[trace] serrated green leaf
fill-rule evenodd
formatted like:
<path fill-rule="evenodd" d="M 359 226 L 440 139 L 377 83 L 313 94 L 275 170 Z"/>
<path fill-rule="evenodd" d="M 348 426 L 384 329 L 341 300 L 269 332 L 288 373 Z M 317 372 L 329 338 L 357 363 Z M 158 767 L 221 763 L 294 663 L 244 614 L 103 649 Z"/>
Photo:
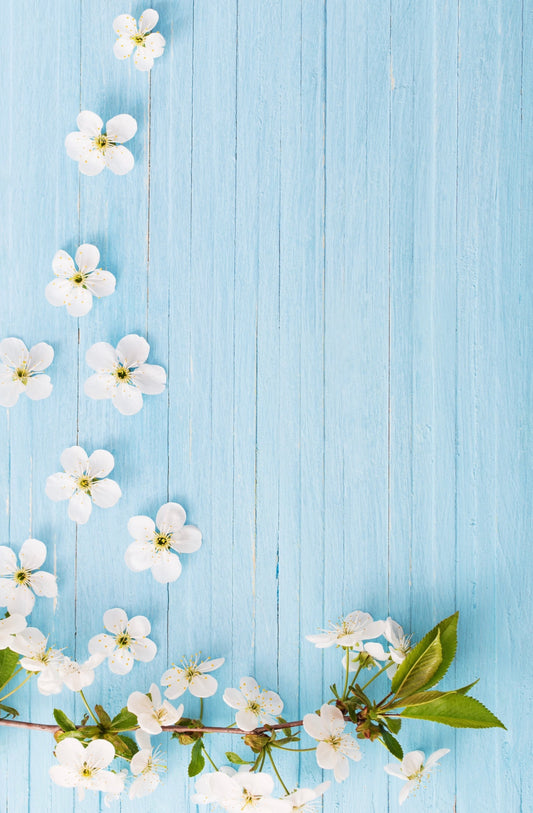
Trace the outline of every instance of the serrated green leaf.
<path fill-rule="evenodd" d="M 122 734 L 118 737 L 125 746 L 127 750 L 130 757 L 133 757 L 139 750 L 138 746 L 134 739 L 128 736 Z"/>
<path fill-rule="evenodd" d="M 76 730 L 76 726 L 74 722 L 70 720 L 66 714 L 62 710 L 58 709 L 54 709 L 53 714 L 54 718 L 59 726 L 63 732 L 73 731 Z"/>
<path fill-rule="evenodd" d="M 78 731 L 82 732 L 85 738 L 90 739 L 98 739 L 102 737 L 103 733 L 100 726 L 92 725 L 90 726 L 84 726 L 79 728 Z"/>
<path fill-rule="evenodd" d="M 244 765 L 253 764 L 253 763 L 243 760 L 239 755 L 234 752 L 226 752 L 226 757 L 230 763 L 240 765 Z"/>
<path fill-rule="evenodd" d="M 138 727 L 138 721 L 136 715 L 131 712 L 125 707 L 112 719 L 111 723 L 112 729 L 116 731 L 131 731 Z"/>
<path fill-rule="evenodd" d="M 472 697 L 455 692 L 451 692 L 432 702 L 407 708 L 400 713 L 402 717 L 413 719 L 422 719 L 447 725 L 457 728 L 476 728 L 505 727 L 502 722 L 480 702 Z"/>
<path fill-rule="evenodd" d="M 390 709 L 412 707 L 431 703 L 449 695 L 458 694 L 464 695 L 479 681 L 478 680 L 462 688 L 445 692 L 435 690 L 419 692 L 399 699 L 389 707 Z"/>
<path fill-rule="evenodd" d="M 399 760 L 403 760 L 403 750 L 400 743 L 398 741 L 387 729 L 385 726 L 380 726 L 381 735 L 384 743 L 389 752 Z"/>
<path fill-rule="evenodd" d="M 111 718 L 101 705 L 95 705 L 95 712 L 101 723 L 105 728 L 109 728 L 111 725 Z"/>
<path fill-rule="evenodd" d="M 401 728 L 401 720 L 398 718 L 387 717 L 384 722 L 388 727 L 390 731 L 394 734 L 398 734 Z"/>
<path fill-rule="evenodd" d="M 193 777 L 199 774 L 203 769 L 205 765 L 205 760 L 202 752 L 203 750 L 203 744 L 201 740 L 198 740 L 193 746 L 191 752 L 191 759 L 188 768 L 188 773 L 189 777 Z"/>
<path fill-rule="evenodd" d="M 439 630 L 442 652 L 442 661 L 430 680 L 425 685 L 418 688 L 427 689 L 435 685 L 443 678 L 455 656 L 457 644 L 457 625 L 459 613 L 457 612 L 443 620 L 427 633 L 413 649 L 399 666 L 391 682 L 391 689 L 395 694 L 412 665 L 431 642 Z"/>
<path fill-rule="evenodd" d="M 19 659 L 19 654 L 14 652 L 8 648 L 0 649 L 0 689 L 2 689 L 11 679 L 16 670 Z"/>
<path fill-rule="evenodd" d="M 417 646 L 404 661 L 396 672 L 393 681 L 400 672 L 400 678 L 392 688 L 397 697 L 404 697 L 417 692 L 428 685 L 442 662 L 442 648 L 440 640 L 440 630 L 437 628 L 434 638 L 422 647 Z M 399 672 L 406 663 L 406 668 Z"/>

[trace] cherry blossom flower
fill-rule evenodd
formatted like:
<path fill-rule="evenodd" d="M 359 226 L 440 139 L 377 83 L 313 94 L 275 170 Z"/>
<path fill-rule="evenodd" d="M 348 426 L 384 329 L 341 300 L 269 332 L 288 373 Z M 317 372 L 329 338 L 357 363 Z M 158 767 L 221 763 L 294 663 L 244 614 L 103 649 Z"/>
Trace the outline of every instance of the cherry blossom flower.
<path fill-rule="evenodd" d="M 258 811 L 258 813 L 292 813 L 292 803 L 286 799 L 277 799 L 272 797 L 274 782 L 271 776 L 265 773 L 259 772 L 239 771 L 230 776 L 225 772 L 219 772 L 205 774 L 197 780 L 195 787 L 197 792 L 193 795 L 192 800 L 194 804 L 210 804 L 217 803 L 225 810 L 235 813 L 242 811 Z"/>
<path fill-rule="evenodd" d="M 154 59 L 162 55 L 165 47 L 165 40 L 160 33 L 150 33 L 157 23 L 159 18 L 158 12 L 152 9 L 147 9 L 142 14 L 137 25 L 135 18 L 128 14 L 119 15 L 113 22 L 113 27 L 118 37 L 113 49 L 115 56 L 119 59 L 123 60 L 129 57 L 135 49 L 134 60 L 135 67 L 142 71 L 149 71 L 153 67 Z"/>
<path fill-rule="evenodd" d="M 100 253 L 96 246 L 89 244 L 83 244 L 77 250 L 75 257 L 75 263 L 69 254 L 62 250 L 58 251 L 53 258 L 52 265 L 56 278 L 47 285 L 45 292 L 46 298 L 50 304 L 57 307 L 65 305 L 68 313 L 72 316 L 79 317 L 88 313 L 91 309 L 93 296 L 100 298 L 114 293 L 116 281 L 114 275 L 107 271 L 97 267 L 100 260 Z"/>
<path fill-rule="evenodd" d="M 276 722 L 275 717 L 280 715 L 283 709 L 283 702 L 277 693 L 270 691 L 261 691 L 254 677 L 243 677 L 239 684 L 239 689 L 231 688 L 226 689 L 223 696 L 224 702 L 231 707 L 238 710 L 235 718 L 237 726 L 245 731 L 250 731 L 262 724 L 272 724 Z"/>
<path fill-rule="evenodd" d="M 147 341 L 139 335 L 129 334 L 119 341 L 116 349 L 106 342 L 95 343 L 87 352 L 86 357 L 87 364 L 97 372 L 85 381 L 85 394 L 94 399 L 111 399 L 113 404 L 123 415 L 134 415 L 143 407 L 143 394 L 160 394 L 166 387 L 166 371 L 160 366 L 145 363 L 149 353 L 150 347 Z"/>
<path fill-rule="evenodd" d="M 150 696 L 139 691 L 133 692 L 129 697 L 127 705 L 129 711 L 137 716 L 139 725 L 142 730 L 149 734 L 156 735 L 162 733 L 162 726 L 174 725 L 183 715 L 184 707 L 181 703 L 177 709 L 166 700 L 162 702 L 160 690 L 154 682 L 150 687 Z"/>
<path fill-rule="evenodd" d="M 286 797 L 285 800 L 290 802 L 292 806 L 292 813 L 314 813 L 318 810 L 321 803 L 318 801 L 321 797 L 329 788 L 331 784 L 328 780 L 313 789 L 305 788 L 297 789 Z"/>
<path fill-rule="evenodd" d="M 129 673 L 135 660 L 149 662 L 156 656 L 157 646 L 147 637 L 151 630 L 151 624 L 145 616 L 134 616 L 129 621 L 124 609 L 114 608 L 104 612 L 103 622 L 106 629 L 110 631 L 112 636 L 104 633 L 92 637 L 89 642 L 89 653 L 94 654 L 102 654 L 107 658 L 111 672 L 122 675 Z"/>
<path fill-rule="evenodd" d="M 334 770 L 334 775 L 337 782 L 345 780 L 349 774 L 349 766 L 348 759 L 358 762 L 361 758 L 361 753 L 358 745 L 351 735 L 343 734 L 346 724 L 342 712 L 335 706 L 324 704 L 318 714 L 311 713 L 304 716 L 303 725 L 307 734 L 319 742 L 316 752 L 317 763 L 321 768 Z"/>
<path fill-rule="evenodd" d="M 107 166 L 114 174 L 123 175 L 129 172 L 134 166 L 134 158 L 132 154 L 123 144 L 131 139 L 137 131 L 137 123 L 131 115 L 125 114 L 117 115 L 106 122 L 106 132 L 102 134 L 103 122 L 98 115 L 90 111 L 84 110 L 77 116 L 77 125 L 80 131 L 75 131 L 68 134 L 65 140 L 65 145 L 68 156 L 74 160 L 78 161 L 79 171 L 83 174 L 91 176 L 98 175 Z"/>
<path fill-rule="evenodd" d="M 449 749 L 439 749 L 429 756 L 426 761 L 424 752 L 416 750 L 405 754 L 401 762 L 388 764 L 384 768 L 387 773 L 407 782 L 399 793 L 399 803 L 403 804 L 406 800 L 411 792 L 416 791 L 420 786 L 423 780 L 428 777 L 432 769 L 437 765 L 439 760 L 449 752 Z"/>
<path fill-rule="evenodd" d="M 16 634 L 20 633 L 27 626 L 26 618 L 22 615 L 18 614 L 14 614 L 0 620 L 0 650 L 13 647 L 13 643 L 15 639 Z"/>
<path fill-rule="evenodd" d="M 391 666 L 387 671 L 387 675 L 391 678 L 393 677 L 399 664 L 403 662 L 411 648 L 411 636 L 405 635 L 403 628 L 396 622 L 392 618 L 388 617 L 385 623 L 383 635 L 390 644 L 389 653 L 390 657 L 394 663 Z"/>
<path fill-rule="evenodd" d="M 47 646 L 48 639 L 38 628 L 28 627 L 20 632 L 15 636 L 10 648 L 21 655 L 20 665 L 27 671 L 38 673 L 37 686 L 40 693 L 46 695 L 58 693 L 62 687 L 62 682 L 58 675 L 58 671 L 64 658 L 60 650 Z"/>
<path fill-rule="evenodd" d="M 133 516 L 128 523 L 128 531 L 135 541 L 128 546 L 125 555 L 125 563 L 132 571 L 139 572 L 150 568 L 153 576 L 160 584 L 175 581 L 181 573 L 182 567 L 178 553 L 193 553 L 201 547 L 202 537 L 200 530 L 193 525 L 185 525 L 186 513 L 182 506 L 177 503 L 170 502 L 162 506 L 157 513 L 156 522 L 146 516 Z"/>
<path fill-rule="evenodd" d="M 373 668 L 377 661 L 386 662 L 391 660 L 389 653 L 386 652 L 382 644 L 378 642 L 371 641 L 366 643 L 361 643 L 346 653 L 342 659 L 342 666 L 346 669 L 347 654 L 350 660 L 349 667 L 349 672 L 354 672 L 361 666 L 367 668 Z"/>
<path fill-rule="evenodd" d="M 150 742 L 150 736 L 145 732 L 141 730 L 136 732 L 137 743 L 140 749 L 132 758 L 130 765 L 131 772 L 135 777 L 129 789 L 129 798 L 131 799 L 144 797 L 155 791 L 160 782 L 160 778 L 159 774 L 167 768 L 161 756 L 160 748 L 153 749 Z"/>
<path fill-rule="evenodd" d="M 61 456 L 60 461 L 65 473 L 58 473 L 48 476 L 46 484 L 46 494 L 53 501 L 69 500 L 68 517 L 79 524 L 86 524 L 91 514 L 93 501 L 100 508 L 108 508 L 114 506 L 122 495 L 121 489 L 115 481 L 106 477 L 114 467 L 114 457 L 110 452 L 100 449 L 93 452 L 89 457 L 83 448 L 79 446 L 73 446 L 65 450 Z"/>
<path fill-rule="evenodd" d="M 10 614 L 17 613 L 26 616 L 32 611 L 35 603 L 35 594 L 52 598 L 57 597 L 57 584 L 55 575 L 38 569 L 45 561 L 47 553 L 46 545 L 39 540 L 29 538 L 23 544 L 19 552 L 19 564 L 13 550 L 6 546 L 0 546 L 0 578 L 0 602 L 0 606 L 6 606 Z"/>
<path fill-rule="evenodd" d="M 225 659 L 221 658 L 212 660 L 208 658 L 200 663 L 197 655 L 187 661 L 184 657 L 181 668 L 175 665 L 163 674 L 161 680 L 161 685 L 168 687 L 164 695 L 170 699 L 175 699 L 184 694 L 187 689 L 196 697 L 204 698 L 212 696 L 216 693 L 218 686 L 217 680 L 207 673 L 222 667 Z"/>
<path fill-rule="evenodd" d="M 51 394 L 53 386 L 50 377 L 42 372 L 52 364 L 54 356 L 53 348 L 45 342 L 41 342 L 33 346 L 30 351 L 20 339 L 11 337 L 0 341 L 0 406 L 11 407 L 16 404 L 21 393 L 25 393 L 31 400 L 40 400 L 46 398 Z"/>
<path fill-rule="evenodd" d="M 326 648 L 334 645 L 345 648 L 354 648 L 360 645 L 362 641 L 376 638 L 383 634 L 384 626 L 384 621 L 374 621 L 370 614 L 359 611 L 354 611 L 339 621 L 339 624 L 330 624 L 330 629 L 314 635 L 307 635 L 306 638 L 318 648 Z"/>
<path fill-rule="evenodd" d="M 59 664 L 57 671 L 58 677 L 62 684 L 72 691 L 77 693 L 92 684 L 95 676 L 94 671 L 105 659 L 101 653 L 92 654 L 84 663 L 79 663 L 66 656 L 63 657 Z"/>
<path fill-rule="evenodd" d="M 86 790 L 104 791 L 110 793 L 120 793 L 124 785 L 124 779 L 122 775 L 106 769 L 115 757 L 115 749 L 109 741 L 100 739 L 94 740 L 85 748 L 80 741 L 73 738 L 65 738 L 56 745 L 55 755 L 60 765 L 53 765 L 49 770 L 50 776 L 55 783 L 61 786 L 71 788 L 77 787 L 79 799 L 83 799 Z"/>

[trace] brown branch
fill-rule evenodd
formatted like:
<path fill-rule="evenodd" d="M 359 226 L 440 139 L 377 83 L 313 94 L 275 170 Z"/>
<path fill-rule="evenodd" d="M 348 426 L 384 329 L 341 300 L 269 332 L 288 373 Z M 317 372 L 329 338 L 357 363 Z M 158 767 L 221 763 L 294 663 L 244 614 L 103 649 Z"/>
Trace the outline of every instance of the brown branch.
<path fill-rule="evenodd" d="M 241 729 L 233 727 L 220 727 L 206 726 L 197 728 L 193 728 L 176 725 L 163 727 L 164 731 L 175 733 L 225 733 L 241 735 L 260 735 L 275 730 L 280 730 L 295 727 L 301 727 L 303 724 L 303 720 L 288 722 L 257 728 L 251 731 L 245 731 Z M 6 719 L 0 719 L 0 725 L 38 730 L 48 731 L 54 733 L 61 730 L 57 725 L 49 724 L 36 723 Z"/>

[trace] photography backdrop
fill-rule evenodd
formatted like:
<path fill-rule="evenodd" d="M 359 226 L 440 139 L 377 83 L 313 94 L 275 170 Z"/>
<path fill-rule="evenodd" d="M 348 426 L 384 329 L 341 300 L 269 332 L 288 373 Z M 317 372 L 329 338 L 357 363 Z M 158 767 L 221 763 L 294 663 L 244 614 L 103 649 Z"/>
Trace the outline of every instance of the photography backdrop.
<path fill-rule="evenodd" d="M 185 653 L 227 658 L 217 675 L 222 690 L 249 673 L 282 695 L 289 720 L 318 707 L 329 684 L 339 678 L 339 652 L 315 650 L 303 637 L 354 608 L 394 617 L 417 636 L 443 617 L 460 609 L 458 658 L 446 685 L 463 685 L 481 675 L 476 693 L 507 725 L 508 731 L 469 732 L 405 722 L 407 748 L 452 748 L 426 789 L 407 804 L 412 812 L 526 811 L 533 805 L 528 747 L 531 740 L 529 679 L 531 598 L 527 509 L 528 300 L 533 254 L 533 3 L 529 0 L 368 0 L 159 0 L 160 26 L 168 46 L 149 77 L 113 57 L 113 17 L 145 8 L 116 0 L 1 0 L 1 334 L 54 346 L 53 396 L 0 411 L 0 541 L 17 549 L 30 534 L 46 542 L 60 584 L 59 602 L 39 599 L 31 621 L 50 633 L 51 641 L 82 661 L 108 607 L 149 616 L 158 659 L 116 679 L 104 664 L 86 695 L 113 711 Z M 84 396 L 85 352 L 96 340 L 115 342 L 132 331 L 149 338 L 151 359 L 168 370 L 168 389 L 131 418 Z M 47 779 L 54 744 L 48 734 L 0 729 L 0 809 L 9 813 L 106 809 L 95 795 L 82 803 Z M 123 565 L 129 516 L 154 513 L 168 499 L 180 502 L 205 535 L 201 552 L 183 559 L 183 576 L 167 588 Z M 47 475 L 60 470 L 59 454 L 77 441 L 87 449 L 106 448 L 114 454 L 123 498 L 113 510 L 95 509 L 88 524 L 76 530 L 63 503 L 51 503 L 43 493 Z M 62 145 L 80 109 L 94 110 L 104 118 L 130 112 L 140 125 L 131 147 L 137 163 L 128 176 L 81 177 Z M 74 252 L 82 241 L 98 245 L 104 266 L 117 276 L 117 291 L 78 321 L 45 301 L 55 250 Z M 364 759 L 324 798 L 323 811 L 397 811 L 401 783 L 382 772 L 389 755 L 378 745 L 363 745 Z M 122 803 L 122 811 L 189 811 L 193 783 L 185 777 L 189 750 L 171 742 L 164 785 L 149 800 Z M 79 719 L 84 707 L 67 689 L 57 698 L 42 698 L 34 685 L 15 696 L 23 719 L 50 723 L 55 704 Z M 281 763 L 288 784 L 315 784 L 322 778 L 311 753 Z M 207 723 L 226 723 L 233 719 L 220 694 L 207 705 Z M 239 742 L 227 735 L 210 741 L 218 761 Z"/>

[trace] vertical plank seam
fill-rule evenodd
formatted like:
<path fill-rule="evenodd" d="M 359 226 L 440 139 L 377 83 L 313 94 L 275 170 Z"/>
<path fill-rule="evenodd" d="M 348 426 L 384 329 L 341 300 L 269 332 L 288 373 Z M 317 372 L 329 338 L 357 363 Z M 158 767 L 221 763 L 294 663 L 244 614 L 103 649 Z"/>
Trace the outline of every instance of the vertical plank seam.
<path fill-rule="evenodd" d="M 458 474 L 459 430 L 458 399 L 459 342 L 459 269 L 458 246 L 459 224 L 458 220 L 459 206 L 459 121 L 460 99 L 460 0 L 457 0 L 456 72 L 456 183 L 455 206 L 455 330 L 455 400 L 454 475 L 454 558 L 455 562 L 454 585 L 454 603 L 457 608 L 457 576 L 458 554 Z M 457 735 L 454 730 L 454 809 L 456 812 L 457 804 Z M 454 663 L 454 676 L 456 673 L 456 667 Z"/>
<path fill-rule="evenodd" d="M 234 98 L 235 110 L 234 125 L 235 129 L 234 140 L 234 204 L 233 267 L 233 327 L 232 344 L 233 350 L 232 423 L 232 469 L 233 473 L 232 482 L 232 557 L 231 580 L 231 629 L 232 651 L 232 681 L 234 677 L 234 631 L 233 627 L 234 621 L 234 598 L 235 594 L 234 585 L 235 523 L 235 425 L 236 403 L 236 290 L 237 262 L 237 205 L 238 175 L 237 171 L 238 161 L 238 87 L 239 29 L 239 0 L 236 0 L 235 37 L 235 91 Z"/>

